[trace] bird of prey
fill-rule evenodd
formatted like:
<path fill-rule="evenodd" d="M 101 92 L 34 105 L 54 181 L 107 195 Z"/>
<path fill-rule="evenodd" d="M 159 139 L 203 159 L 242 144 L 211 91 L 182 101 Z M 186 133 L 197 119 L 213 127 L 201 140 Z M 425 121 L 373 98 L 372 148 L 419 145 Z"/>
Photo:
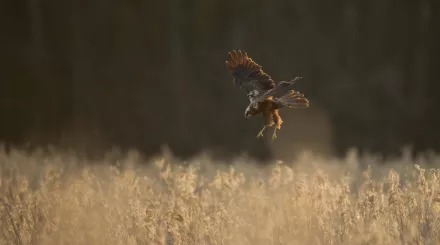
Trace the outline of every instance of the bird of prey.
<path fill-rule="evenodd" d="M 265 119 L 265 125 L 257 135 L 257 138 L 261 137 L 265 128 L 275 125 L 274 131 L 272 137 L 273 141 L 277 137 L 276 130 L 281 128 L 282 120 L 279 114 L 279 110 L 284 107 L 289 108 L 309 108 L 309 101 L 305 96 L 292 88 L 297 81 L 302 80 L 302 77 L 297 77 L 290 81 L 282 81 L 275 83 L 270 76 L 263 71 L 261 66 L 251 59 L 246 52 L 232 50 L 234 51 L 228 53 L 229 58 L 226 62 L 226 65 L 233 77 L 234 84 L 245 91 L 250 102 L 245 111 L 245 118 L 247 119 L 258 114 L 262 113 Z"/>

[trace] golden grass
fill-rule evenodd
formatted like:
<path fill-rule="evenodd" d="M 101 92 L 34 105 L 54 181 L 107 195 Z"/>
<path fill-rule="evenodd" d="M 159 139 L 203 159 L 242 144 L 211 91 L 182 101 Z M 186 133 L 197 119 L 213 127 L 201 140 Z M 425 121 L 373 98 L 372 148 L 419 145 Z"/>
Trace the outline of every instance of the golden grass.
<path fill-rule="evenodd" d="M 407 157 L 390 161 L 386 167 L 379 166 L 374 158 L 360 158 L 352 154 L 345 159 L 327 159 L 305 154 L 292 164 L 273 163 L 265 167 L 258 167 L 247 158 L 236 158 L 231 167 L 218 163 L 203 155 L 181 164 L 169 156 L 145 161 L 134 152 L 122 157 L 109 155 L 98 161 L 91 163 L 72 153 L 55 153 L 45 154 L 38 152 L 27 154 L 16 150 L 8 154 L 0 151 L 0 244 L 42 244 L 46 245 L 95 244 L 165 244 L 169 245 L 188 244 L 235 244 L 267 245 L 276 244 L 440 244 L 440 222 L 436 198 L 438 193 L 440 170 L 419 167 L 429 164 L 434 166 L 440 162 L 440 156 L 431 156 L 415 160 Z M 362 168 L 362 164 L 371 164 L 370 168 Z"/>

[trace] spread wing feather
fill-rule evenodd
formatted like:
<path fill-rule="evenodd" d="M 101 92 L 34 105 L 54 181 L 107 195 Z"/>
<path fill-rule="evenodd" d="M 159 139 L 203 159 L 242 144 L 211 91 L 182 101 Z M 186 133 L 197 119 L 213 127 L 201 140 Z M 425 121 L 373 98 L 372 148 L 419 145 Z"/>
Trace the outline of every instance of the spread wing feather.
<path fill-rule="evenodd" d="M 255 98 L 253 102 L 262 102 L 265 100 L 271 100 L 275 104 L 275 108 L 279 109 L 284 107 L 295 108 L 309 108 L 309 102 L 307 98 L 303 94 L 298 91 L 293 90 L 293 85 L 298 81 L 304 79 L 301 77 L 297 77 L 292 80 L 287 82 L 288 81 L 282 81 L 277 84 L 276 87 L 270 90 Z"/>
<path fill-rule="evenodd" d="M 234 83 L 242 89 L 246 91 L 248 97 L 251 102 L 258 96 L 262 94 L 275 87 L 275 83 L 270 76 L 263 71 L 261 66 L 259 65 L 249 57 L 248 57 L 247 53 L 240 50 L 237 51 L 233 50 L 232 52 L 228 52 L 229 59 L 226 61 L 226 65 L 229 70 L 234 78 Z"/>
<path fill-rule="evenodd" d="M 290 90 L 289 92 L 282 96 L 281 97 L 272 99 L 272 101 L 276 103 L 278 108 L 286 107 L 293 108 L 308 108 L 309 106 L 309 102 L 307 98 L 303 94 L 299 92 L 294 90 Z"/>
<path fill-rule="evenodd" d="M 303 79 L 302 77 L 297 77 L 290 81 L 282 81 L 277 84 L 276 85 L 273 89 L 268 90 L 268 91 L 257 96 L 254 99 L 255 102 L 262 102 L 268 98 L 269 97 L 270 97 L 274 100 L 279 98 L 285 95 L 290 92 L 293 88 L 293 85 L 297 82 Z"/>

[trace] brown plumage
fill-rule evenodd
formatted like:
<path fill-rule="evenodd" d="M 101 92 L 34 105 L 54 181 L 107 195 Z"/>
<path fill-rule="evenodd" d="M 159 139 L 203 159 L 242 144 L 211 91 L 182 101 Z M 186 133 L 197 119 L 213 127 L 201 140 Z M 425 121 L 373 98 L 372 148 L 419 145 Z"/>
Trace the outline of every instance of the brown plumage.
<path fill-rule="evenodd" d="M 309 101 L 300 93 L 292 89 L 293 84 L 302 79 L 300 76 L 290 81 L 282 81 L 277 84 L 273 81 L 271 77 L 263 71 L 261 66 L 248 57 L 247 52 L 237 51 L 228 52 L 229 58 L 225 63 L 234 78 L 234 84 L 245 90 L 250 102 L 245 112 L 245 119 L 262 113 L 265 118 L 265 124 L 262 130 L 258 133 L 257 137 L 261 137 L 265 128 L 275 125 L 275 127 L 272 139 L 276 139 L 276 129 L 280 129 L 283 122 L 279 114 L 279 110 L 284 107 L 295 108 L 309 108 Z"/>

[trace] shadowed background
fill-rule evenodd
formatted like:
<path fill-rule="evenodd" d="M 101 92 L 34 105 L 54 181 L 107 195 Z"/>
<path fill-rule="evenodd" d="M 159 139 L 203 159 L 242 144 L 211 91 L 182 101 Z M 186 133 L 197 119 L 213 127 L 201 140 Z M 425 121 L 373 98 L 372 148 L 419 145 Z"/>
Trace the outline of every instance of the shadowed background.
<path fill-rule="evenodd" d="M 386 154 L 396 153 L 403 145 L 412 144 L 416 150 L 440 149 L 439 79 L 440 36 L 438 2 L 431 0 L 326 1 L 322 0 L 271 1 L 247 0 L 240 1 L 172 0 L 165 1 L 39 0 L 11 1 L 0 1 L 0 141 L 17 144 L 72 146 L 80 150 L 101 151 L 113 146 L 137 148 L 147 154 L 157 153 L 162 145 L 168 145 L 177 156 L 188 157 L 206 148 L 222 156 L 246 152 L 257 158 L 286 157 L 300 149 L 309 149 L 325 154 L 343 154 L 350 147 Z M 276 142 L 257 140 L 255 136 L 264 123 L 260 116 L 246 121 L 243 115 L 248 102 L 244 92 L 235 87 L 225 64 L 227 52 L 233 49 L 243 49 L 277 81 L 291 79 L 297 75 L 306 78 L 296 87 L 311 100 L 311 108 L 306 110 L 280 110 L 284 123 Z M 264 136 L 272 134 L 271 128 Z"/>

